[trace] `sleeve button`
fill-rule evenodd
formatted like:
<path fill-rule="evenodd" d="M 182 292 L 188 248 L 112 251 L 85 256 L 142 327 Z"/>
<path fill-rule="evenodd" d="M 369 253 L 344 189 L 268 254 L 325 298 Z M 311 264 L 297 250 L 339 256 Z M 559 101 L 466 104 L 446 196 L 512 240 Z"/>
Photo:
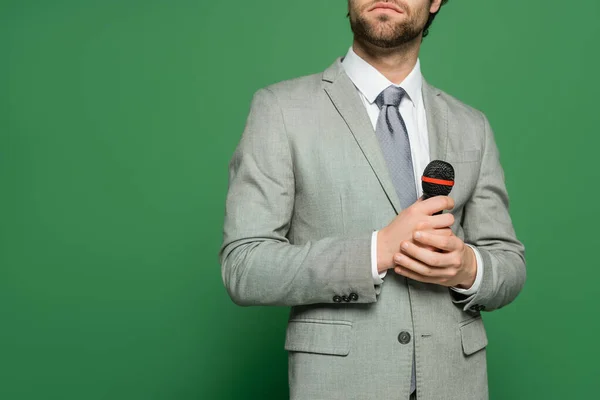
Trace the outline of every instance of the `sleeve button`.
<path fill-rule="evenodd" d="M 411 339 L 411 336 L 408 332 L 404 331 L 400 333 L 398 337 L 398 341 L 402 344 L 407 344 L 409 343 Z"/>

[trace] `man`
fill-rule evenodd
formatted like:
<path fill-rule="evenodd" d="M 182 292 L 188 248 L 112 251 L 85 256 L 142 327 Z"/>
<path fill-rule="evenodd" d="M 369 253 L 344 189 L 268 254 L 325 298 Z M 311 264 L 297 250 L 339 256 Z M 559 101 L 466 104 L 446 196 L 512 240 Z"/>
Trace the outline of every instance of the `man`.
<path fill-rule="evenodd" d="M 421 74 L 418 55 L 423 37 L 445 0 L 348 0 L 349 15 L 355 41 L 347 54 L 322 73 L 282 82 L 257 91 L 253 99 L 245 131 L 231 161 L 223 243 L 220 253 L 223 281 L 236 304 L 292 306 L 284 345 L 289 354 L 289 378 L 291 399 L 487 399 L 486 334 L 480 312 L 495 310 L 515 300 L 525 281 L 524 248 L 515 236 L 508 210 L 508 199 L 493 133 L 485 116 L 425 82 Z M 436 158 L 452 163 L 457 176 L 451 196 L 421 200 L 420 177 L 426 165 Z"/>

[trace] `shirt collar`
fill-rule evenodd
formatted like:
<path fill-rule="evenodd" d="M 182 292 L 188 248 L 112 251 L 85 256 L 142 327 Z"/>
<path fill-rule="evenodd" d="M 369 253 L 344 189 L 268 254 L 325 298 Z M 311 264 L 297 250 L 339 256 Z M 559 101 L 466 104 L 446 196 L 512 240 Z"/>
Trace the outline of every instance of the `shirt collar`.
<path fill-rule="evenodd" d="M 346 73 L 357 88 L 371 104 L 374 103 L 378 95 L 389 86 L 394 84 L 390 81 L 374 67 L 360 57 L 354 52 L 351 46 L 348 52 L 342 61 L 342 65 Z M 422 100 L 422 96 L 421 92 L 423 83 L 423 79 L 420 68 L 420 60 L 418 59 L 413 69 L 405 79 L 398 86 L 402 87 L 415 107 L 419 105 Z"/>

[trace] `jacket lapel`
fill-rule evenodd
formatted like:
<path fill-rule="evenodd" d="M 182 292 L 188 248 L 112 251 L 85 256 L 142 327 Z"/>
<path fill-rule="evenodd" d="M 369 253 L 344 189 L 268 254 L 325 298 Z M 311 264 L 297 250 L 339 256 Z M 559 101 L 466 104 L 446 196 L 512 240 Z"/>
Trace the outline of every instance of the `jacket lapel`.
<path fill-rule="evenodd" d="M 343 71 L 341 64 L 341 58 L 338 58 L 333 65 L 326 70 L 323 75 L 324 89 L 350 130 L 375 174 L 397 215 L 402 210 L 401 206 L 391 179 L 376 136 L 367 113 L 354 85 L 350 79 Z"/>
<path fill-rule="evenodd" d="M 423 80 L 423 88 L 422 88 L 424 104 L 426 113 L 428 132 L 430 155 L 430 160 L 445 160 L 447 152 L 449 135 L 448 134 L 448 108 L 446 102 L 442 99 L 440 91 Z"/>

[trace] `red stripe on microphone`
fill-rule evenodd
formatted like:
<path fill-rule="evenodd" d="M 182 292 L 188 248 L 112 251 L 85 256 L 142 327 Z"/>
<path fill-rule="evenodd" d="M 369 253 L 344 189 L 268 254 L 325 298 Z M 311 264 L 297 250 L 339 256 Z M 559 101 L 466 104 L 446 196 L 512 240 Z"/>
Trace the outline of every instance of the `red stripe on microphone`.
<path fill-rule="evenodd" d="M 424 176 L 422 177 L 422 181 L 429 183 L 442 185 L 447 186 L 454 186 L 454 181 L 444 180 L 437 179 Z"/>

